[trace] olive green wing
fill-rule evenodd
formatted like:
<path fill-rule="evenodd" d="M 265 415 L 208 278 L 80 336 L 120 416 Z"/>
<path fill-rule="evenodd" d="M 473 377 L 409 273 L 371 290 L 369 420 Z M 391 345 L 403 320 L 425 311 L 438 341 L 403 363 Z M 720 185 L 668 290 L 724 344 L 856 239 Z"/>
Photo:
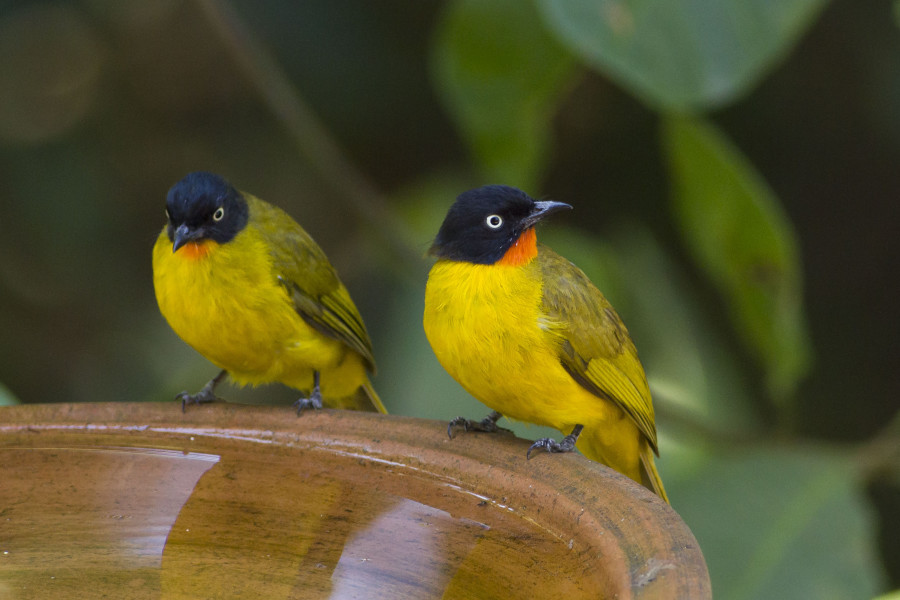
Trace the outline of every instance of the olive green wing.
<path fill-rule="evenodd" d="M 652 402 L 646 378 L 635 347 L 623 323 L 609 302 L 578 267 L 541 244 L 539 248 L 538 260 L 543 280 L 543 310 L 548 319 L 549 329 L 563 338 L 560 348 L 560 361 L 563 366 L 581 386 L 600 397 L 612 401 L 630 415 L 657 454 L 657 439 Z"/>
<path fill-rule="evenodd" d="M 348 292 L 322 250 L 305 230 L 284 211 L 246 194 L 251 213 L 251 218 L 265 240 L 273 257 L 274 269 L 292 301 L 297 312 L 308 324 L 329 337 L 340 340 L 364 358 L 370 371 L 375 372 L 375 363 L 370 339 L 362 319 Z"/>

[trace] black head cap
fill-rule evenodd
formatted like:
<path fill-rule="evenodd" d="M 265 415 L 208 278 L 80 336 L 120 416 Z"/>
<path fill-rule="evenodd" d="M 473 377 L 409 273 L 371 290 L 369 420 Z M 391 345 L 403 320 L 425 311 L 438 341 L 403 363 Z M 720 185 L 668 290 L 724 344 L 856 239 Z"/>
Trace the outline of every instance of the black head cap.
<path fill-rule="evenodd" d="M 524 232 L 546 216 L 564 208 L 572 208 L 566 203 L 550 201 L 536 201 L 518 188 L 500 185 L 489 185 L 465 192 L 459 196 L 449 210 L 429 252 L 440 258 L 482 264 L 493 264 L 499 261 Z"/>
<path fill-rule="evenodd" d="M 219 243 L 227 243 L 245 227 L 249 216 L 249 211 L 246 201 L 238 191 L 220 176 L 207 172 L 195 172 L 187 175 L 169 190 L 166 201 L 166 210 L 168 218 L 167 234 L 173 245 L 173 253 L 189 241 L 213 240 Z"/>

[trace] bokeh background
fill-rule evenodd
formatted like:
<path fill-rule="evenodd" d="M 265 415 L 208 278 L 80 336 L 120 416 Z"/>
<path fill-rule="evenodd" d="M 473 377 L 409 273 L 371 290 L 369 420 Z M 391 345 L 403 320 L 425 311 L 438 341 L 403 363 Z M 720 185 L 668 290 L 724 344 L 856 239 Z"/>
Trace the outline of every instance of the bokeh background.
<path fill-rule="evenodd" d="M 149 252 L 162 225 L 165 191 L 188 171 L 211 170 L 288 211 L 315 237 L 334 262 L 368 324 L 379 364 L 375 385 L 391 412 L 438 419 L 487 413 L 440 369 L 420 328 L 428 248 L 447 207 L 459 192 L 486 183 L 504 183 L 576 206 L 543 227 L 539 237 L 585 269 L 621 313 L 640 350 L 654 394 L 662 457 L 658 464 L 674 506 L 693 529 L 707 558 L 717 598 L 871 598 L 900 587 L 900 370 L 898 360 L 900 145 L 900 4 L 882 0 L 671 0 L 451 0 L 444 2 L 290 0 L 135 0 L 3 1 L 0 13 L 0 403 L 79 401 L 168 401 L 181 389 L 196 391 L 217 370 L 176 338 L 156 310 Z M 254 390 L 223 389 L 231 401 L 289 404 L 296 393 L 272 386 Z M 516 424 L 518 435 L 535 438 L 548 432 Z"/>

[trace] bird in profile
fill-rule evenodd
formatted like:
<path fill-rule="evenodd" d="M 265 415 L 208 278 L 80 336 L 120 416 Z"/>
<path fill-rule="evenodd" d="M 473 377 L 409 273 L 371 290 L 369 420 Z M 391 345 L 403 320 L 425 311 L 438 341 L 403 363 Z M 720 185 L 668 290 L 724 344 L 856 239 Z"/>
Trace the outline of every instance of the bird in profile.
<path fill-rule="evenodd" d="M 166 223 L 153 248 L 153 270 L 155 293 L 162 314 L 179 337 L 222 370 L 196 394 L 179 393 L 183 405 L 215 401 L 217 385 L 228 375 L 238 385 L 254 385 L 278 382 L 306 393 L 295 403 L 296 409 L 329 407 L 386 412 L 367 375 L 375 370 L 371 342 L 361 316 L 324 252 L 297 222 L 280 209 L 234 187 L 217 174 L 194 171 L 169 189 L 166 200 Z"/>
<path fill-rule="evenodd" d="M 471 394 L 494 411 L 480 422 L 458 417 L 447 426 L 450 435 L 454 427 L 493 432 L 501 416 L 558 429 L 566 435 L 560 442 L 550 438 L 539 439 L 527 450 L 529 459 L 533 451 L 570 452 L 577 447 L 585 457 L 601 462 L 651 489 L 664 500 L 668 500 L 653 459 L 658 450 L 653 406 L 646 377 L 631 337 L 613 307 L 579 268 L 536 240 L 535 225 L 549 215 L 572 206 L 557 201 L 537 201 L 516 188 L 492 184 L 462 193 L 450 208 L 429 252 L 438 258 L 428 276 L 423 323 L 426 335 L 441 365 Z"/>

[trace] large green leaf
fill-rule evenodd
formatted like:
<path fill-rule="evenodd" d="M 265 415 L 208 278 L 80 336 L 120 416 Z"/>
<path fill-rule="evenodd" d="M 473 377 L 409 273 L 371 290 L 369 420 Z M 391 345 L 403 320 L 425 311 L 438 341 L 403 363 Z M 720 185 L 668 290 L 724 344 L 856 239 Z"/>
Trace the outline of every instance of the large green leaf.
<path fill-rule="evenodd" d="M 488 180 L 517 186 L 526 190 L 534 190 L 545 165 L 550 145 L 550 118 L 562 93 L 575 72 L 572 57 L 545 29 L 532 3 L 518 0 L 455 0 L 449 4 L 437 31 L 434 53 L 433 70 L 441 97 L 458 124 Z"/>
<path fill-rule="evenodd" d="M 824 448 L 785 447 L 780 449 L 720 450 L 701 462 L 690 477 L 668 478 L 666 484 L 674 506 L 694 533 L 707 561 L 716 598 L 720 600 L 768 600 L 774 598 L 806 598 L 844 600 L 868 600 L 882 589 L 884 576 L 876 551 L 876 526 L 874 513 L 867 501 L 853 464 L 848 458 Z"/>
<path fill-rule="evenodd" d="M 748 90 L 789 50 L 828 0 L 538 0 L 543 13 L 559 38 L 583 59 L 648 103 L 659 108 L 678 109 L 709 107 L 729 102 Z"/>
<path fill-rule="evenodd" d="M 791 396 L 798 382 L 808 369 L 811 353 L 803 310 L 801 268 L 794 231 L 778 200 L 744 157 L 711 124 L 685 117 L 669 117 L 664 121 L 663 142 L 671 173 L 674 213 L 683 238 L 695 260 L 722 294 L 730 310 L 737 329 L 745 344 L 765 368 L 770 395 L 778 402 L 784 402 Z"/>

